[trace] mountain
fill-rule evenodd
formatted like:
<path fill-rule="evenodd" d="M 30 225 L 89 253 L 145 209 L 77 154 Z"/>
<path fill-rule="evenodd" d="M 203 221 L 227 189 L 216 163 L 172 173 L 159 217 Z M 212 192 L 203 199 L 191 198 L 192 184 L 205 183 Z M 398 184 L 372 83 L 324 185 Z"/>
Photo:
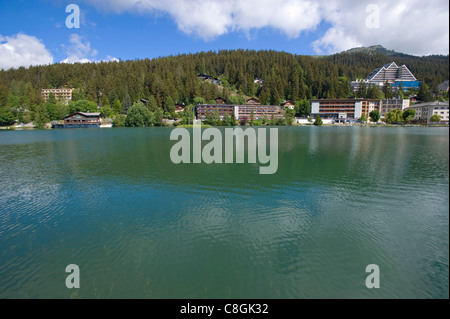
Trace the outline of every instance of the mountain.
<path fill-rule="evenodd" d="M 449 78 L 449 56 L 438 55 L 424 56 L 420 57 L 406 54 L 387 49 L 380 45 L 356 48 L 336 54 L 321 58 L 334 64 L 339 65 L 351 70 L 351 79 L 362 78 L 366 78 L 373 70 L 389 63 L 394 62 L 398 65 L 406 65 L 419 81 L 423 81 L 431 88 L 435 89 L 441 83 Z"/>
<path fill-rule="evenodd" d="M 376 45 L 367 47 L 362 47 L 354 48 L 340 53 L 346 54 L 344 53 L 363 53 L 372 54 L 376 53 L 391 57 L 413 57 L 415 56 L 405 54 L 400 52 L 397 52 L 393 50 L 389 50 L 380 45 Z"/>

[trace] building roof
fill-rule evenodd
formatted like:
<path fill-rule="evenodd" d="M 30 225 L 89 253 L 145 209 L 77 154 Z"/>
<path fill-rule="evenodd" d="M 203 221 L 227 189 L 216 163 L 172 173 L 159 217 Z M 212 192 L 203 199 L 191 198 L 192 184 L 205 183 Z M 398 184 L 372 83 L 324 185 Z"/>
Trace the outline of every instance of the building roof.
<path fill-rule="evenodd" d="M 365 101 L 372 102 L 380 102 L 380 99 L 373 99 L 363 98 L 361 99 L 313 99 L 309 101 L 312 102 L 340 102 L 344 103 L 350 102 L 348 103 L 361 102 L 367 102 Z"/>
<path fill-rule="evenodd" d="M 448 91 L 449 89 L 449 81 L 445 81 L 438 86 L 438 90 L 439 92 L 444 91 Z"/>
<path fill-rule="evenodd" d="M 374 82 L 384 82 L 389 81 L 387 82 L 404 81 L 417 81 L 416 77 L 412 73 L 405 65 L 399 66 L 394 62 L 390 62 L 392 63 L 387 64 L 380 68 L 375 69 L 368 77 L 366 80 Z"/>
<path fill-rule="evenodd" d="M 86 117 L 101 117 L 101 113 L 92 113 L 80 112 L 76 112 L 74 113 L 69 115 L 65 117 L 64 116 L 64 120 L 66 118 L 72 117 L 74 115 L 78 114 L 82 115 Z"/>
<path fill-rule="evenodd" d="M 445 106 L 443 107 L 447 106 L 447 107 L 449 106 L 449 102 L 433 101 L 435 102 L 426 102 L 412 105 L 407 108 L 407 109 L 411 109 L 425 107 Z"/>

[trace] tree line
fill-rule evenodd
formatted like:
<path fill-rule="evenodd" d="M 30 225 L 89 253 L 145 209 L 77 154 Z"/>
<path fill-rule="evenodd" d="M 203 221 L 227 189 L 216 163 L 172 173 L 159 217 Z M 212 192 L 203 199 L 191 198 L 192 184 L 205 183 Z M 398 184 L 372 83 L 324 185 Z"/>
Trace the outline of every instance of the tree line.
<path fill-rule="evenodd" d="M 374 69 L 392 61 L 393 58 L 379 54 L 357 53 L 346 53 L 323 57 L 302 56 L 273 51 L 225 50 L 217 52 L 205 52 L 151 59 L 80 64 L 57 64 L 0 71 L 0 125 L 10 125 L 16 121 L 23 122 L 35 121 L 41 123 L 46 120 L 58 120 L 72 111 L 98 107 L 105 116 L 126 116 L 136 102 L 147 100 L 146 107 L 148 111 L 161 117 L 176 117 L 175 104 L 195 105 L 200 101 L 210 102 L 219 95 L 234 104 L 243 104 L 246 97 L 258 97 L 262 104 L 277 105 L 284 100 L 296 100 L 296 115 L 309 114 L 307 100 L 318 98 L 385 97 L 389 92 L 373 87 L 368 88 L 353 95 L 349 82 L 358 78 L 365 78 Z M 448 79 L 449 56 L 414 57 L 404 56 L 395 59 L 398 64 L 406 64 L 415 75 L 431 88 Z M 68 106 L 52 99 L 46 102 L 42 99 L 41 89 L 61 88 L 65 85 L 74 88 L 72 101 Z M 197 77 L 199 73 L 208 74 L 221 80 L 220 85 L 212 84 Z M 255 83 L 255 78 L 263 79 L 263 84 Z"/>

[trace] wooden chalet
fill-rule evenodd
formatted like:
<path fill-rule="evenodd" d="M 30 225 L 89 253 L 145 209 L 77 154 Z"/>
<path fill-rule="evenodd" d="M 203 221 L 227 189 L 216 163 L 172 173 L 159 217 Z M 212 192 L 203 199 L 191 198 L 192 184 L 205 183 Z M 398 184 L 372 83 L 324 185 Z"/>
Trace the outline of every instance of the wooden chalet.
<path fill-rule="evenodd" d="M 261 105 L 260 100 L 256 98 L 252 97 L 248 99 L 247 98 L 246 103 L 248 105 Z"/>
<path fill-rule="evenodd" d="M 219 79 L 212 76 L 205 74 L 201 73 L 197 75 L 198 79 L 200 79 L 200 80 L 215 84 L 219 84 L 222 82 Z"/>
<path fill-rule="evenodd" d="M 101 123 L 101 113 L 94 113 L 76 112 L 64 118 L 64 124 L 54 124 L 53 127 L 56 128 L 95 128 L 100 127 Z"/>
<path fill-rule="evenodd" d="M 216 104 L 227 104 L 227 100 L 221 97 L 217 97 L 216 100 L 215 98 Z"/>
<path fill-rule="evenodd" d="M 290 100 L 286 101 L 285 100 L 282 104 L 281 102 L 281 106 L 284 108 L 294 109 L 295 107 L 295 102 Z"/>
<path fill-rule="evenodd" d="M 180 113 L 183 112 L 186 106 L 184 103 L 176 103 L 175 106 L 175 111 L 176 113 Z"/>

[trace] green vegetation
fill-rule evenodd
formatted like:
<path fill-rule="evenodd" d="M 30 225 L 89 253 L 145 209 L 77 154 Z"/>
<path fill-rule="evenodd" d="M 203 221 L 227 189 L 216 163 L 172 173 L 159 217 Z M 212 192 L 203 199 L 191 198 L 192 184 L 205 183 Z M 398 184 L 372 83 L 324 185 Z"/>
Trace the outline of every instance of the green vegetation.
<path fill-rule="evenodd" d="M 318 115 L 317 114 L 314 124 L 316 126 L 322 126 L 323 124 L 323 122 L 320 116 Z"/>
<path fill-rule="evenodd" d="M 142 102 L 137 102 L 129 109 L 128 114 L 124 123 L 126 127 L 147 127 L 155 125 L 155 115 L 146 108 Z"/>
<path fill-rule="evenodd" d="M 431 93 L 427 84 L 423 83 L 420 88 L 417 94 L 418 99 L 423 102 L 429 102 L 433 101 L 433 97 Z"/>
<path fill-rule="evenodd" d="M 434 114 L 430 119 L 431 122 L 436 123 L 441 122 L 442 119 L 441 118 L 438 114 Z"/>
<path fill-rule="evenodd" d="M 361 122 L 363 123 L 367 123 L 368 120 L 366 114 L 362 114 L 361 118 L 360 119 Z"/>
<path fill-rule="evenodd" d="M 412 109 L 408 109 L 403 112 L 403 120 L 408 123 L 413 121 L 416 114 L 416 111 Z"/>
<path fill-rule="evenodd" d="M 369 115 L 370 117 L 370 120 L 374 123 L 378 123 L 381 117 L 381 115 L 379 111 L 377 110 L 372 111 Z"/>
<path fill-rule="evenodd" d="M 9 125 L 15 122 L 38 122 L 58 120 L 75 111 L 97 112 L 121 122 L 119 115 L 127 115 L 137 101 L 146 100 L 145 108 L 154 115 L 154 125 L 164 125 L 164 119 L 173 118 L 189 122 L 185 115 L 175 113 L 175 104 L 195 105 L 211 101 L 220 96 L 232 104 L 244 104 L 247 97 L 256 97 L 264 104 L 279 105 L 282 100 L 295 100 L 295 116 L 306 117 L 310 114 L 309 100 L 315 98 L 350 98 L 355 97 L 378 98 L 389 97 L 392 92 L 387 84 L 381 89 L 375 86 L 364 87 L 353 95 L 350 89 L 350 81 L 359 78 L 364 78 L 376 68 L 394 60 L 398 64 L 405 64 L 424 84 L 418 94 L 426 100 L 430 99 L 429 88 L 435 89 L 438 85 L 449 78 L 449 56 L 416 57 L 404 55 L 388 56 L 378 50 L 367 52 L 354 51 L 323 57 L 300 56 L 277 51 L 224 50 L 217 52 L 206 52 L 151 59 L 127 61 L 78 64 L 58 64 L 0 71 L 0 125 Z M 67 84 L 74 89 L 72 102 L 66 106 L 52 95 L 45 104 L 41 96 L 41 89 L 60 88 Z M 152 118 L 146 113 L 133 111 L 133 119 L 126 123 L 130 125 L 150 123 L 140 119 L 140 115 Z M 198 73 L 206 73 L 220 79 L 219 86 L 197 78 Z M 276 119 L 246 119 L 255 125 L 259 123 L 280 124 Z M 263 85 L 253 83 L 256 77 L 264 81 Z M 288 112 L 285 122 L 289 124 L 293 116 Z M 230 119 L 226 119 L 224 126 L 230 124 Z"/>
<path fill-rule="evenodd" d="M 385 122 L 389 124 L 399 123 L 403 123 L 404 120 L 403 115 L 403 111 L 399 110 L 391 110 L 390 112 L 385 115 Z"/>

